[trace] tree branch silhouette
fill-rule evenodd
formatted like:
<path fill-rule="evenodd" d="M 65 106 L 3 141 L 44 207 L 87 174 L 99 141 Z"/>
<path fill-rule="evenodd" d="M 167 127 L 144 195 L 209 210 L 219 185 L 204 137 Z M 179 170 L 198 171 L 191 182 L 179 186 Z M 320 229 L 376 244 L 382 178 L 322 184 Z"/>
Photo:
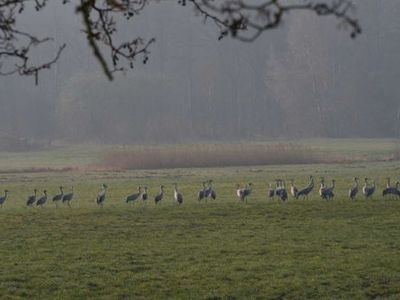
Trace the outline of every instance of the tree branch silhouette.
<path fill-rule="evenodd" d="M 253 42 L 265 32 L 279 27 L 290 13 L 301 11 L 308 11 L 320 16 L 331 16 L 336 18 L 340 24 L 350 31 L 350 35 L 353 39 L 362 32 L 358 21 L 354 16 L 354 6 L 350 0 L 294 0 L 290 1 L 276 0 L 255 1 L 251 0 L 177 0 L 182 7 L 191 6 L 199 16 L 206 20 L 211 20 L 217 27 L 220 33 L 219 38 L 230 37 L 245 42 Z M 150 53 L 150 46 L 155 42 L 154 38 L 146 39 L 140 36 L 127 40 L 121 40 L 115 35 L 120 29 L 124 20 L 130 20 L 134 18 L 147 8 L 149 3 L 156 0 L 79 0 L 75 10 L 82 18 L 83 30 L 89 46 L 107 78 L 111 81 L 115 72 L 134 68 L 135 63 L 139 60 L 144 64 L 148 61 Z M 50 68 L 60 57 L 66 45 L 60 45 L 54 57 L 49 58 L 46 62 L 39 64 L 32 63 L 32 49 L 52 41 L 51 37 L 40 38 L 18 28 L 18 16 L 22 14 L 28 5 L 32 5 L 38 13 L 42 13 L 43 8 L 47 5 L 49 0 L 0 0 L 0 75 L 9 75 L 17 73 L 22 76 L 35 76 L 37 83 L 38 73 L 43 70 Z M 64 4 L 71 4 L 71 0 L 60 0 Z"/>

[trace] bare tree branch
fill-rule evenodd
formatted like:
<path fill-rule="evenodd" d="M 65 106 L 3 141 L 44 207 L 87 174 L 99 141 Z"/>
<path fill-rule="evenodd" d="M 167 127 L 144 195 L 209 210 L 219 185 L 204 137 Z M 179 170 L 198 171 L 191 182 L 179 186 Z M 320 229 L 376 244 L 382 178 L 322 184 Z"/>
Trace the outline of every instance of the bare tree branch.
<path fill-rule="evenodd" d="M 313 1 L 309 0 L 293 0 L 291 1 L 279 0 L 257 1 L 245 0 L 181 0 L 180 3 L 184 6 L 188 3 L 192 3 L 197 12 L 206 19 L 210 19 L 217 25 L 220 31 L 220 39 L 228 35 L 243 42 L 252 42 L 258 38 L 266 31 L 279 27 L 283 21 L 283 18 L 291 12 L 300 11 L 308 11 L 320 16 L 331 16 L 335 17 L 345 26 L 350 28 L 351 37 L 354 38 L 361 33 L 361 28 L 357 20 L 351 15 L 354 10 L 354 6 L 350 0 Z"/>
<path fill-rule="evenodd" d="M 301 11 L 308 11 L 320 16 L 334 16 L 341 24 L 350 29 L 352 39 L 361 33 L 361 28 L 357 20 L 352 15 L 354 8 L 350 0 L 190 0 L 178 0 L 179 4 L 183 6 L 191 5 L 200 16 L 215 23 L 220 31 L 219 39 L 229 36 L 244 42 L 252 42 L 260 37 L 266 31 L 279 27 L 290 12 Z M 151 0 L 80 0 L 75 12 L 82 16 L 83 24 L 83 30 L 94 55 L 108 79 L 112 81 L 114 72 L 133 68 L 135 62 L 139 59 L 145 64 L 148 60 L 150 52 L 149 48 L 155 41 L 154 37 L 147 40 L 140 36 L 126 41 L 119 41 L 116 35 L 124 20 L 129 20 L 140 14 L 147 6 Z M 54 58 L 49 58 L 47 62 L 37 65 L 31 63 L 31 50 L 52 40 L 50 37 L 39 38 L 27 32 L 19 30 L 17 16 L 23 12 L 27 5 L 32 5 L 40 13 L 49 0 L 0 0 L 0 75 L 16 74 L 30 76 L 35 76 L 36 80 L 39 72 L 44 69 L 48 69 L 57 61 L 65 47 L 65 44 L 59 47 Z M 70 0 L 62 0 L 62 4 L 70 3 Z"/>

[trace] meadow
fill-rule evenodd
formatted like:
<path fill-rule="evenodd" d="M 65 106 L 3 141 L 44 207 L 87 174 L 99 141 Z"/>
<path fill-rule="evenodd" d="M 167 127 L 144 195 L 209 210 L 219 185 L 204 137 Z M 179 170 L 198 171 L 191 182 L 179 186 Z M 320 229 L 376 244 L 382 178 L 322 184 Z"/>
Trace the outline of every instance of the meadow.
<path fill-rule="evenodd" d="M 38 153 L 28 158 L 22 153 L 12 155 L 19 165 L 12 168 L 8 154 L 0 154 L 0 187 L 11 190 L 10 197 L 0 211 L 0 255 L 0 299 L 298 299 L 398 299 L 400 295 L 400 199 L 382 198 L 381 191 L 387 176 L 400 180 L 400 164 L 395 161 L 361 162 L 334 164 L 309 164 L 154 170 L 118 170 L 66 169 L 62 172 L 26 172 L 26 168 L 40 169 L 41 165 L 62 168 L 74 164 L 91 163 L 94 159 L 80 147 L 75 161 L 71 151 L 53 155 Z M 266 191 L 275 178 L 295 179 L 296 186 L 305 186 L 309 174 L 338 180 L 334 201 L 327 202 L 320 200 L 316 189 L 309 200 L 295 200 L 291 198 L 285 203 L 267 199 Z M 47 189 L 52 196 L 61 184 L 68 190 L 73 185 L 76 196 L 69 208 L 65 206 L 56 207 L 51 201 L 43 208 L 25 208 L 26 197 L 32 193 L 33 188 Z M 365 200 L 360 194 L 354 203 L 346 198 L 354 176 L 374 178 L 379 189 L 373 199 Z M 213 178 L 217 201 L 198 203 L 196 197 L 202 181 Z M 151 197 L 149 203 L 126 204 L 124 200 L 139 185 L 148 185 Z M 255 184 L 247 205 L 237 201 L 235 194 L 236 183 L 244 184 L 248 182 Z M 103 182 L 109 186 L 105 207 L 98 208 L 94 200 Z M 184 205 L 178 207 L 172 198 L 174 182 L 178 182 L 184 197 Z M 166 197 L 157 207 L 152 200 L 160 184 L 166 185 Z"/>

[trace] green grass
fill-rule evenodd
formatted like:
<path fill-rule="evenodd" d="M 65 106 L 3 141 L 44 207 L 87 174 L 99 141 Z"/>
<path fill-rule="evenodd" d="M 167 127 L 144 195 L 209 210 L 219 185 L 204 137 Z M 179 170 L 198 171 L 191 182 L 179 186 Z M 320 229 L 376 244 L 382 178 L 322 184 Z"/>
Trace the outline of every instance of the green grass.
<path fill-rule="evenodd" d="M 353 204 L 345 198 L 353 176 L 368 176 L 377 180 L 379 195 L 386 176 L 399 177 L 399 166 L 393 163 L 359 163 L 340 165 L 310 165 L 205 169 L 184 169 L 118 172 L 77 172 L 25 174 L 21 173 L 0 174 L 1 188 L 11 189 L 10 198 L 0 211 L 0 271 L 0 299 L 7 299 L 245 299 L 344 299 L 387 298 L 398 299 L 400 295 L 400 226 L 400 199 L 383 199 L 377 194 L 373 200 L 366 201 L 360 197 Z M 284 203 L 266 200 L 267 183 L 278 177 L 295 178 L 298 186 L 305 186 L 309 174 L 337 179 L 338 185 L 335 198 L 331 203 L 318 199 L 316 190 L 310 199 Z M 60 184 L 67 186 L 74 185 L 77 196 L 71 207 L 55 208 L 51 202 L 44 208 L 25 208 L 25 200 L 35 187 L 48 190 L 52 196 Z M 158 191 L 158 185 L 165 184 L 167 195 L 160 206 L 139 203 L 132 207 L 124 203 L 124 197 L 135 190 L 138 184 L 148 185 L 152 196 Z M 213 177 L 218 197 L 217 202 L 199 203 L 195 200 L 201 181 Z M 247 205 L 238 203 L 235 197 L 235 183 L 254 182 L 254 191 Z M 110 187 L 104 209 L 97 208 L 94 199 L 103 181 Z M 185 198 L 184 206 L 178 207 L 172 200 L 172 182 L 178 182 Z"/>

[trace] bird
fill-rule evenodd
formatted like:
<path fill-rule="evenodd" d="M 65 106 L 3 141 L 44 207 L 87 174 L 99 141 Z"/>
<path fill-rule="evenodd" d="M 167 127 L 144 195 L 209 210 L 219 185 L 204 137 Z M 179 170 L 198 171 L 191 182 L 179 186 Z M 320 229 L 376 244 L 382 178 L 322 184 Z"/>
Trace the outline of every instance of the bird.
<path fill-rule="evenodd" d="M 162 184 L 160 187 L 160 192 L 156 195 L 154 199 L 155 203 L 156 204 L 157 204 L 163 199 L 164 191 L 164 187 Z"/>
<path fill-rule="evenodd" d="M 177 183 L 174 183 L 174 198 L 177 202 L 179 205 L 183 204 L 183 197 L 182 193 L 178 191 Z"/>
<path fill-rule="evenodd" d="M 48 196 L 47 198 L 47 190 L 44 190 L 43 193 L 44 195 L 36 201 L 36 205 L 38 206 L 42 206 L 40 207 L 44 208 L 42 207 L 46 204 Z"/>
<path fill-rule="evenodd" d="M 286 189 L 285 186 L 284 180 L 279 180 L 279 188 L 277 194 L 282 201 L 286 201 L 288 198 L 288 194 Z"/>
<path fill-rule="evenodd" d="M 216 192 L 213 188 L 212 184 L 213 180 L 209 180 L 208 182 L 209 186 L 208 192 L 206 192 L 207 199 L 208 198 L 212 198 L 210 199 L 216 200 L 217 194 L 216 196 Z"/>
<path fill-rule="evenodd" d="M 64 194 L 63 191 L 63 187 L 61 186 L 59 187 L 60 193 L 60 194 L 55 195 L 52 199 L 52 200 L 56 205 L 57 208 L 58 202 L 62 200 Z"/>
<path fill-rule="evenodd" d="M 334 178 L 332 181 L 332 185 L 331 187 L 327 187 L 325 184 L 324 179 L 325 181 L 324 177 L 321 177 L 321 180 L 319 192 L 321 198 L 327 200 L 333 199 L 334 195 L 333 191 L 335 187 L 335 182 Z"/>
<path fill-rule="evenodd" d="M 283 180 L 281 179 L 276 179 L 276 184 L 275 193 L 279 199 L 283 200 L 284 202 L 287 198 L 287 192 L 284 188 L 283 184 Z"/>
<path fill-rule="evenodd" d="M 268 194 L 269 199 L 272 199 L 273 201 L 275 194 L 275 189 L 273 188 L 271 183 L 269 183 L 269 187 Z"/>
<path fill-rule="evenodd" d="M 133 203 L 140 198 L 141 194 L 141 186 L 138 186 L 137 193 L 134 193 L 128 196 L 127 195 L 126 202 L 127 203 L 135 204 Z"/>
<path fill-rule="evenodd" d="M 388 195 L 392 195 L 395 196 L 400 197 L 400 192 L 399 188 L 400 184 L 399 182 L 396 182 L 396 186 L 395 187 L 391 186 L 387 187 L 383 190 L 382 194 L 384 197 Z"/>
<path fill-rule="evenodd" d="M 357 195 L 359 190 L 358 183 L 358 177 L 354 177 L 354 181 L 353 185 L 350 189 L 348 195 L 350 200 L 354 200 L 355 199 Z"/>
<path fill-rule="evenodd" d="M 146 185 L 144 188 L 144 192 L 141 194 L 141 198 L 145 203 L 148 198 L 148 188 Z"/>
<path fill-rule="evenodd" d="M 67 203 L 69 207 L 71 206 L 70 203 L 73 199 L 74 195 L 74 189 L 72 185 L 71 190 L 71 192 L 63 195 L 62 199 L 62 203 Z"/>
<path fill-rule="evenodd" d="M 244 188 L 241 188 L 239 184 L 238 183 L 236 186 L 236 194 L 239 199 L 239 200 L 243 202 L 244 200 Z"/>
<path fill-rule="evenodd" d="M 202 184 L 203 188 L 198 192 L 198 200 L 199 202 L 204 199 L 205 195 L 206 187 L 205 182 L 202 182 Z"/>
<path fill-rule="evenodd" d="M 250 195 L 252 191 L 252 183 L 248 183 L 245 188 L 244 188 L 242 193 L 243 199 L 247 205 L 247 197 L 250 196 Z"/>
<path fill-rule="evenodd" d="M 7 200 L 9 191 L 6 189 L 4 191 L 4 196 L 0 196 L 0 206 L 2 207 L 6 200 Z"/>
<path fill-rule="evenodd" d="M 311 174 L 309 177 L 309 181 L 308 185 L 297 193 L 297 198 L 299 198 L 301 196 L 308 199 L 308 196 L 312 191 L 314 187 L 314 182 L 313 177 Z"/>
<path fill-rule="evenodd" d="M 298 195 L 298 190 L 296 186 L 294 185 L 294 181 L 293 179 L 289 180 L 291 181 L 291 187 L 290 191 L 292 196 L 296 199 L 298 198 L 297 193 Z"/>
<path fill-rule="evenodd" d="M 32 195 L 28 196 L 26 204 L 28 206 L 32 206 L 36 201 L 37 189 L 34 189 L 34 195 Z"/>
<path fill-rule="evenodd" d="M 216 200 L 217 195 L 215 190 L 213 189 L 212 188 L 211 193 L 210 195 L 211 199 Z"/>
<path fill-rule="evenodd" d="M 208 180 L 207 183 L 208 183 L 208 187 L 204 190 L 204 197 L 207 202 L 207 199 L 211 197 L 212 189 L 212 180 Z"/>
<path fill-rule="evenodd" d="M 282 190 L 282 186 L 281 185 L 282 181 L 283 180 L 279 179 L 274 180 L 276 181 L 275 186 L 275 193 L 279 198 Z"/>
<path fill-rule="evenodd" d="M 103 183 L 102 188 L 102 189 L 98 194 L 96 200 L 96 204 L 97 202 L 98 206 L 103 207 L 104 203 L 106 199 L 106 192 L 107 188 L 108 188 L 106 184 Z"/>
<path fill-rule="evenodd" d="M 372 184 L 371 188 L 368 183 L 369 178 L 365 177 L 365 183 L 362 190 L 365 197 L 367 199 L 372 196 L 375 192 L 376 188 L 375 182 L 373 179 Z M 389 178 L 389 182 L 390 184 L 390 180 Z"/>

